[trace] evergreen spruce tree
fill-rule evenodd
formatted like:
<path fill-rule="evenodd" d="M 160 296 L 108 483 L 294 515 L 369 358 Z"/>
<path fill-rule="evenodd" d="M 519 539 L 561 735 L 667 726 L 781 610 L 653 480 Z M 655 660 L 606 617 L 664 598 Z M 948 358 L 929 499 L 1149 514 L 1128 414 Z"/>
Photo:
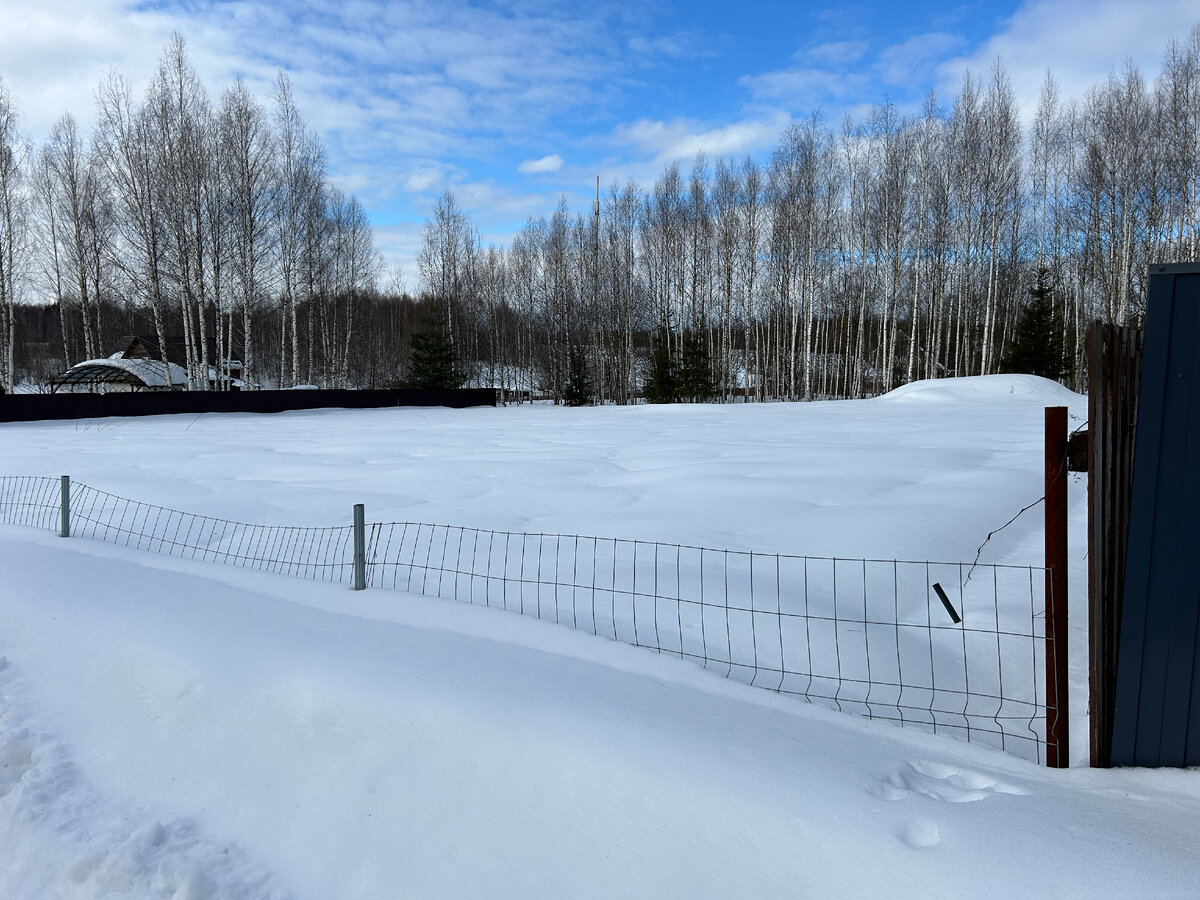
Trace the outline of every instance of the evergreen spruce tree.
<path fill-rule="evenodd" d="M 1045 266 L 1037 270 L 1034 286 L 1030 290 L 1030 299 L 1022 311 L 1015 327 L 1013 338 L 1001 358 L 998 368 L 1001 373 L 1025 373 L 1056 380 L 1067 378 L 1073 374 L 1072 354 L 1064 339 L 1064 322 L 1050 283 L 1050 272 Z"/>
<path fill-rule="evenodd" d="M 466 380 L 466 374 L 458 368 L 457 357 L 453 343 L 446 327 L 439 317 L 431 316 L 425 318 L 423 328 L 410 334 L 411 355 L 408 376 L 403 387 L 425 389 L 460 389 Z"/>
<path fill-rule="evenodd" d="M 681 398 L 696 402 L 703 402 L 712 398 L 716 392 L 716 386 L 712 376 L 710 355 L 702 332 L 693 332 L 684 339 L 681 364 L 678 379 L 678 393 Z"/>
<path fill-rule="evenodd" d="M 570 348 L 568 382 L 564 391 L 564 402 L 565 406 L 578 407 L 590 405 L 595 401 L 595 390 L 590 378 L 585 352 L 581 346 L 575 345 Z"/>
<path fill-rule="evenodd" d="M 651 363 L 643 393 L 646 400 L 652 403 L 673 403 L 679 400 L 677 367 L 669 346 L 669 331 L 664 327 L 652 338 Z"/>

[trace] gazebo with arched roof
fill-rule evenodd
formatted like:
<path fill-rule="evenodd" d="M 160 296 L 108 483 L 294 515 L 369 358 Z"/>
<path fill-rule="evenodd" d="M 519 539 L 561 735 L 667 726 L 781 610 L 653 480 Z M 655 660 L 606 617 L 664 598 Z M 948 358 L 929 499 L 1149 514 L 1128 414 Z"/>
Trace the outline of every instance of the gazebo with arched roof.
<path fill-rule="evenodd" d="M 52 392 L 86 392 L 93 393 L 115 391 L 157 391 L 182 390 L 188 387 L 187 372 L 177 364 L 146 358 L 126 358 L 120 353 L 111 357 L 83 361 L 73 366 L 55 380 Z"/>

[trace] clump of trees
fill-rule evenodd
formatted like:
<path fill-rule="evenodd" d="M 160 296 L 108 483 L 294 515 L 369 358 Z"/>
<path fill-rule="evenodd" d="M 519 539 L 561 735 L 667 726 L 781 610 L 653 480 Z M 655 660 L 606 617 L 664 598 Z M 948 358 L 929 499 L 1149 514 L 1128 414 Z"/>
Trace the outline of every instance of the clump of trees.
<path fill-rule="evenodd" d="M 1027 373 L 1054 380 L 1070 379 L 1073 367 L 1073 353 L 1068 346 L 1068 334 L 1059 304 L 1056 300 L 1050 281 L 1050 271 L 1042 266 L 1036 273 L 1035 283 L 1029 290 L 1029 300 L 1018 317 L 1013 336 L 1000 361 L 999 371 L 1010 373 Z"/>
<path fill-rule="evenodd" d="M 181 36 L 169 42 L 144 96 L 135 99 L 125 78 L 113 73 L 98 87 L 95 130 L 87 138 L 69 113 L 57 120 L 44 146 L 34 151 L 19 136 L 13 102 L 0 80 L 0 211 L 6 203 L 11 212 L 0 232 L 9 256 L 0 267 L 0 301 L 11 346 L 14 304 L 24 295 L 51 301 L 59 315 L 57 363 L 63 366 L 112 352 L 107 317 L 114 306 L 135 308 L 137 323 L 163 346 L 181 334 L 185 366 L 193 389 L 208 387 L 210 367 L 219 371 L 221 359 L 241 358 L 247 381 L 284 385 L 317 381 L 333 387 L 353 383 L 353 356 L 363 299 L 375 292 L 380 260 L 364 208 L 329 183 L 324 148 L 302 119 L 286 75 L 279 74 L 269 106 L 259 101 L 240 80 L 227 87 L 214 103 L 195 74 Z M 11 351 L 0 380 L 11 385 L 15 372 Z"/>
<path fill-rule="evenodd" d="M 689 168 L 671 163 L 651 187 L 615 182 L 586 214 L 571 210 L 564 199 L 552 213 L 530 219 L 507 247 L 485 247 L 451 193 L 442 197 L 425 232 L 424 279 L 450 301 L 451 327 L 477 380 L 562 399 L 570 380 L 572 347 L 582 347 L 599 401 L 610 402 L 702 396 L 670 383 L 692 340 L 691 357 L 702 346 L 716 399 L 806 399 L 873 395 L 915 379 L 995 373 L 1018 334 L 1030 284 L 1044 268 L 1069 358 L 1058 377 L 1078 390 L 1085 386 L 1084 331 L 1091 320 L 1134 325 L 1140 320 L 1150 262 L 1196 260 L 1200 215 L 1200 30 L 1167 46 L 1161 71 L 1152 81 L 1128 63 L 1077 100 L 1065 101 L 1048 74 L 1030 128 L 1022 129 L 1009 77 L 998 62 L 983 80 L 968 74 L 953 97 L 932 96 L 912 115 L 886 103 L 833 127 L 814 116 L 788 126 L 769 162 L 696 156 Z"/>
<path fill-rule="evenodd" d="M 672 346 L 671 335 L 664 328 L 654 337 L 644 392 L 645 399 L 653 403 L 704 402 L 716 397 L 717 387 L 712 375 L 712 364 L 703 334 L 695 332 L 686 335 Z"/>
<path fill-rule="evenodd" d="M 998 62 L 983 80 L 968 74 L 952 98 L 929 96 L 920 111 L 905 114 L 888 102 L 831 127 L 816 115 L 788 126 L 769 160 L 696 157 L 687 168 L 673 162 L 651 186 L 614 182 L 587 212 L 572 211 L 564 199 L 547 215 L 530 218 L 506 247 L 486 246 L 450 191 L 439 198 L 425 227 L 418 263 L 421 293 L 379 292 L 380 263 L 363 208 L 328 185 L 322 144 L 305 125 L 283 75 L 265 106 L 237 82 L 212 103 L 192 71 L 181 39 L 172 40 L 144 97 L 135 100 L 117 75 L 100 86 L 95 135 L 87 140 L 67 115 L 37 153 L 22 142 L 12 101 L 0 82 L 0 381 L 11 388 L 17 366 L 32 374 L 39 340 L 68 362 L 109 350 L 114 328 L 185 337 L 188 372 L 198 386 L 213 361 L 240 354 L 254 383 L 376 387 L 408 378 L 422 318 L 432 315 L 468 382 L 573 403 L 586 379 L 595 402 L 804 399 L 873 395 L 912 380 L 1034 367 L 1021 356 L 1034 342 L 1066 361 L 1042 370 L 1079 389 L 1085 376 L 1083 331 L 1090 320 L 1135 325 L 1141 316 L 1150 262 L 1197 260 L 1200 225 L 1200 33 L 1199 29 L 1169 44 L 1153 80 L 1128 63 L 1076 100 L 1064 100 L 1048 74 L 1030 128 L 1022 129 L 1009 77 Z M 59 322 L 39 321 L 39 339 L 24 331 L 21 296 L 49 298 Z"/>
<path fill-rule="evenodd" d="M 466 375 L 459 367 L 456 351 L 443 317 L 429 314 L 425 319 L 422 327 L 410 333 L 411 356 L 408 367 L 408 377 L 398 384 L 406 388 L 449 390 L 461 388 L 466 380 Z"/>
<path fill-rule="evenodd" d="M 653 403 L 667 403 L 678 402 L 680 398 L 678 382 L 678 368 L 672 354 L 667 329 L 663 329 L 653 338 L 650 361 L 644 389 L 644 396 L 647 401 Z"/>
<path fill-rule="evenodd" d="M 571 347 L 570 354 L 568 382 L 564 391 L 563 401 L 565 406 L 579 407 L 593 404 L 595 400 L 595 390 L 590 375 L 586 355 L 582 347 L 576 346 Z"/>

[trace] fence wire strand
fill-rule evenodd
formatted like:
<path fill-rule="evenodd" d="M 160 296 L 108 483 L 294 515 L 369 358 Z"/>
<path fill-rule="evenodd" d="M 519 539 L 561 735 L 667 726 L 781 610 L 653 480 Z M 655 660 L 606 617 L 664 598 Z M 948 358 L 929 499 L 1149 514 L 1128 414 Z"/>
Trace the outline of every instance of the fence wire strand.
<path fill-rule="evenodd" d="M 731 679 L 840 710 L 981 743 L 1041 762 L 1045 751 L 1045 570 L 1039 567 L 972 564 L 969 580 L 961 563 L 796 556 L 564 534 L 532 534 L 412 522 L 368 524 L 366 534 L 367 586 L 413 592 L 508 610 L 698 663 Z M 162 554 L 344 584 L 353 582 L 353 527 L 310 527 L 257 525 L 209 517 L 132 500 L 72 482 L 70 534 Z M 60 480 L 49 477 L 0 476 L 0 523 L 60 529 Z M 932 591 L 935 584 L 953 585 L 960 621 L 956 624 Z"/>
<path fill-rule="evenodd" d="M 5 476 L 0 479 L 0 523 L 21 525 L 57 531 L 60 527 L 60 480 L 54 477 L 32 476 Z"/>
<path fill-rule="evenodd" d="M 125 498 L 72 481 L 70 492 L 70 535 L 180 558 L 222 563 L 315 580 L 349 584 L 352 572 L 352 526 L 312 527 L 255 525 L 185 512 Z M 59 530 L 61 510 L 60 483 L 58 478 L 0 476 L 0 522 Z"/>
<path fill-rule="evenodd" d="M 966 581 L 964 564 L 953 562 L 827 558 L 743 552 L 579 535 L 522 533 L 410 522 L 372 525 L 369 537 L 367 585 L 415 589 L 431 596 L 496 607 L 697 662 L 732 679 L 872 718 L 957 736 L 1042 761 L 1045 744 L 1045 693 L 1044 568 L 975 564 L 975 579 Z M 961 622 L 956 625 L 931 590 L 939 582 L 954 586 Z"/>

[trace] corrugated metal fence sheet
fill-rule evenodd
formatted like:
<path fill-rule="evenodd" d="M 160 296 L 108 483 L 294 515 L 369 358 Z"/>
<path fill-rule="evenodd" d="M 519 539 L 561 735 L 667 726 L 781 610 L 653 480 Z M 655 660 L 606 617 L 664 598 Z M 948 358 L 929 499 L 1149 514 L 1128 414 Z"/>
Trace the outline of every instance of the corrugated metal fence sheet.
<path fill-rule="evenodd" d="M 1200 618 L 1200 568 L 1194 555 L 1200 543 L 1200 373 L 1200 264 L 1151 266 L 1133 468 L 1133 488 L 1116 684 L 1111 763 L 1115 765 L 1164 766 L 1200 766 L 1200 658 L 1197 653 Z"/>
<path fill-rule="evenodd" d="M 1092 767 L 1110 766 L 1117 653 L 1125 573 L 1125 552 L 1127 543 L 1134 443 L 1141 359 L 1141 330 L 1093 322 L 1088 331 L 1089 402 L 1089 457 L 1086 468 L 1089 473 L 1089 532 L 1088 543 L 1090 602 L 1090 759 Z"/>

